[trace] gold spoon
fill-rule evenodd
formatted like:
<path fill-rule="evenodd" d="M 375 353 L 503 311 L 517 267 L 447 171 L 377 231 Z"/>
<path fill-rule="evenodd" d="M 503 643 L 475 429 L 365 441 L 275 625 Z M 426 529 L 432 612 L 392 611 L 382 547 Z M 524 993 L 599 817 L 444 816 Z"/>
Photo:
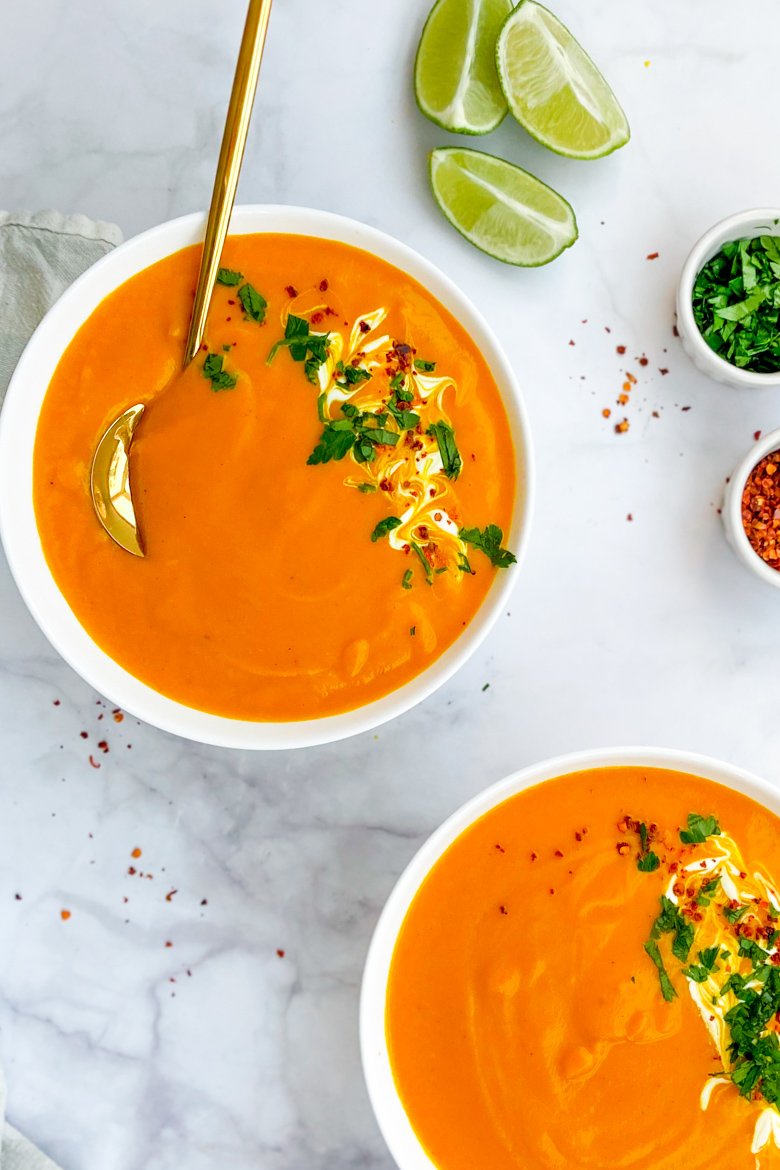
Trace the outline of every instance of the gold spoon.
<path fill-rule="evenodd" d="M 198 351 L 203 337 L 207 316 L 235 197 L 258 78 L 272 0 L 249 0 L 249 4 L 226 119 L 207 222 L 200 267 L 183 362 L 184 369 Z M 110 537 L 121 547 L 134 555 L 143 557 L 145 553 L 134 510 L 129 473 L 129 453 L 135 431 L 144 412 L 144 403 L 136 403 L 112 422 L 99 441 L 92 462 L 90 480 L 93 505 L 99 520 Z"/>

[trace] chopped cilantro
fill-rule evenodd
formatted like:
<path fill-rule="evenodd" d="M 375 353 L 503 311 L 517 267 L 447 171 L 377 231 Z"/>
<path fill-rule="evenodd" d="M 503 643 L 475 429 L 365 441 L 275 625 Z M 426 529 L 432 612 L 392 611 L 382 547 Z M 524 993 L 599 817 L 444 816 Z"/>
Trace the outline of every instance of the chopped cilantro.
<path fill-rule="evenodd" d="M 401 519 L 395 516 L 388 516 L 379 522 L 375 527 L 371 535 L 371 541 L 375 543 L 390 532 L 401 525 Z"/>
<path fill-rule="evenodd" d="M 717 876 L 703 883 L 696 895 L 697 904 L 701 907 L 709 906 L 720 885 L 720 878 Z"/>
<path fill-rule="evenodd" d="M 237 376 L 223 369 L 223 356 L 218 354 L 209 353 L 204 362 L 202 369 L 203 376 L 211 381 L 212 390 L 218 391 L 234 388 L 237 382 Z"/>
<path fill-rule="evenodd" d="M 216 280 L 219 284 L 231 287 L 238 285 L 243 279 L 243 274 L 237 271 L 222 267 L 218 269 Z"/>
<path fill-rule="evenodd" d="M 411 569 L 408 569 L 404 572 L 401 583 L 403 589 L 410 590 L 412 587 L 412 583 L 413 573 Z"/>
<path fill-rule="evenodd" d="M 391 390 L 396 391 L 404 388 L 405 376 L 403 372 L 399 372 L 394 375 L 389 384 Z"/>
<path fill-rule="evenodd" d="M 238 292 L 238 296 L 244 310 L 246 317 L 261 324 L 265 321 L 267 302 L 263 296 L 250 284 L 246 283 L 239 288 Z"/>
<path fill-rule="evenodd" d="M 409 630 L 410 636 L 414 637 L 416 634 L 416 626 L 412 626 Z"/>
<path fill-rule="evenodd" d="M 654 939 L 650 938 L 644 945 L 644 949 L 658 970 L 661 991 L 664 999 L 669 1002 L 676 998 L 677 993 L 669 977 L 657 943 Z"/>
<path fill-rule="evenodd" d="M 460 538 L 485 553 L 495 567 L 505 568 L 516 562 L 516 557 L 508 550 L 501 547 L 503 536 L 502 530 L 499 526 L 491 524 L 483 530 L 476 528 L 461 528 L 459 532 Z"/>
<path fill-rule="evenodd" d="M 421 372 L 433 372 L 436 367 L 436 362 L 419 359 L 414 359 L 414 365 L 415 369 Z"/>
<path fill-rule="evenodd" d="M 458 567 L 458 571 L 467 573 L 471 575 L 475 575 L 468 559 L 463 553 L 459 554 Z"/>
<path fill-rule="evenodd" d="M 714 816 L 702 817 L 700 814 L 688 814 L 687 822 L 688 828 L 679 831 L 680 841 L 685 844 L 696 844 L 704 842 L 709 836 L 720 835 L 721 830 Z"/>
<path fill-rule="evenodd" d="M 718 971 L 717 960 L 720 956 L 720 947 L 716 945 L 699 951 L 699 963 L 683 969 L 683 974 L 688 978 L 697 983 L 704 983 L 710 976 Z"/>
<path fill-rule="evenodd" d="M 369 482 L 358 484 L 358 490 L 363 494 L 377 492 L 377 488 L 375 484 Z"/>
<path fill-rule="evenodd" d="M 659 868 L 660 860 L 654 851 L 650 851 L 637 859 L 637 868 L 642 872 L 653 872 Z"/>
<path fill-rule="evenodd" d="M 372 374 L 365 368 L 351 365 L 344 367 L 343 363 L 339 363 L 343 368 L 338 372 L 343 374 L 344 382 L 336 382 L 341 388 L 350 387 L 357 385 L 372 378 Z"/>
<path fill-rule="evenodd" d="M 745 905 L 739 905 L 733 908 L 728 904 L 723 907 L 724 916 L 731 925 L 736 924 L 744 915 L 749 908 Z"/>
<path fill-rule="evenodd" d="M 420 561 L 424 569 L 426 577 L 427 584 L 432 585 L 432 581 L 433 575 L 431 566 L 420 545 L 416 541 L 411 541 L 411 547 Z"/>
<path fill-rule="evenodd" d="M 338 461 L 344 458 L 353 447 L 355 440 L 355 434 L 348 420 L 337 420 L 326 424 L 318 443 L 307 460 L 308 465 L 324 464 L 334 460 Z"/>
<path fill-rule="evenodd" d="M 317 384 L 319 368 L 327 361 L 329 334 L 311 333 L 308 321 L 293 314 L 288 314 L 284 338 L 278 340 L 272 347 L 266 362 L 271 365 L 280 348 L 287 346 L 293 361 L 304 363 L 304 372 L 310 383 Z"/>
<path fill-rule="evenodd" d="M 720 357 L 738 367 L 758 372 L 777 372 L 780 368 L 780 236 L 764 235 L 753 239 L 740 239 L 728 242 L 702 268 L 695 281 L 692 296 L 692 305 L 695 321 L 705 341 Z"/>
<path fill-rule="evenodd" d="M 444 474 L 451 479 L 457 479 L 462 468 L 462 460 L 456 444 L 454 432 L 451 426 L 445 420 L 430 424 L 427 433 L 435 438 L 438 446 L 440 456 L 442 461 Z"/>

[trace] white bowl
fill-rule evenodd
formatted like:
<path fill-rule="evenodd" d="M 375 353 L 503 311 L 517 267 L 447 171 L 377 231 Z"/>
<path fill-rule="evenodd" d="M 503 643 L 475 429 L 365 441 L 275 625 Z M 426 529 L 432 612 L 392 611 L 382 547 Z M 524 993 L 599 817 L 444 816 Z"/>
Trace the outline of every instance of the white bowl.
<path fill-rule="evenodd" d="M 766 782 L 743 770 L 698 754 L 659 748 L 608 748 L 565 755 L 522 770 L 492 786 L 458 809 L 425 843 L 406 868 L 392 892 L 378 921 L 366 961 L 360 1001 L 360 1039 L 363 1068 L 371 1103 L 385 1141 L 400 1170 L 447 1170 L 446 1166 L 436 1166 L 425 1151 L 413 1129 L 395 1085 L 386 1042 L 385 1021 L 387 981 L 396 940 L 412 901 L 432 868 L 452 844 L 471 824 L 512 796 L 529 787 L 565 774 L 601 767 L 632 766 L 641 768 L 660 767 L 695 774 L 745 794 L 780 816 L 780 792 Z"/>
<path fill-rule="evenodd" d="M 738 368 L 714 352 L 704 339 L 694 319 L 692 304 L 693 287 L 697 276 L 706 263 L 717 254 L 725 243 L 743 238 L 752 238 L 765 234 L 780 235 L 780 209 L 764 208 L 737 213 L 719 222 L 701 237 L 692 249 L 683 267 L 677 291 L 677 326 L 683 348 L 698 369 L 716 381 L 737 388 L 763 388 L 780 386 L 780 373 L 758 373 Z"/>
<path fill-rule="evenodd" d="M 780 588 L 780 572 L 765 563 L 752 547 L 746 533 L 742 519 L 742 498 L 747 479 L 759 462 L 774 451 L 780 451 L 780 428 L 764 436 L 752 447 L 733 473 L 726 487 L 721 515 L 728 540 L 742 562 L 764 581 L 776 588 Z"/>
<path fill-rule="evenodd" d="M 517 564 L 499 574 L 478 613 L 454 644 L 422 673 L 385 697 L 349 712 L 306 721 L 278 723 L 248 721 L 217 716 L 180 704 L 145 685 L 108 656 L 83 629 L 57 586 L 45 560 L 35 520 L 33 501 L 33 449 L 40 408 L 58 361 L 80 326 L 107 295 L 136 273 L 163 258 L 202 239 L 206 217 L 198 213 L 165 223 L 130 240 L 96 263 L 71 286 L 44 318 L 26 347 L 10 383 L 0 421 L 0 533 L 11 570 L 27 606 L 52 645 L 90 685 L 126 711 L 158 727 L 196 741 L 236 748 L 285 748 L 309 746 L 337 740 L 374 728 L 422 701 L 453 675 L 479 646 L 506 605 L 526 549 L 532 508 L 533 462 L 528 421 L 513 372 L 499 344 L 483 317 L 452 281 L 417 252 L 376 229 L 334 214 L 305 208 L 257 205 L 234 208 L 230 233 L 284 232 L 341 241 L 375 254 L 418 280 L 463 324 L 484 356 L 501 391 L 516 451 L 518 486 L 513 523 L 506 542 L 517 554 Z"/>

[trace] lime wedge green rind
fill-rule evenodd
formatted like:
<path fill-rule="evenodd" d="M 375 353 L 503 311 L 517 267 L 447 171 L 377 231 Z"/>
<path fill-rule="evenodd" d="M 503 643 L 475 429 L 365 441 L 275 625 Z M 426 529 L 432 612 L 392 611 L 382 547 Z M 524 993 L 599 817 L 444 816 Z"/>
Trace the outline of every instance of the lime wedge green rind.
<path fill-rule="evenodd" d="M 504 263 L 525 267 L 538 267 L 552 261 L 577 240 L 578 232 L 574 212 L 566 200 L 551 188 L 521 168 L 485 153 L 466 148 L 444 147 L 432 151 L 430 158 L 430 175 L 434 196 L 442 211 L 453 226 L 476 247 Z"/>
<path fill-rule="evenodd" d="M 485 134 L 496 128 L 506 115 L 508 107 L 497 73 L 495 51 L 498 35 L 512 7 L 512 0 L 437 0 L 427 19 L 422 33 L 415 64 L 415 96 L 420 111 L 433 122 L 448 131 L 474 135 Z"/>
<path fill-rule="evenodd" d="M 567 28 L 537 0 L 522 0 L 506 20 L 498 37 L 496 55 L 498 73 L 511 113 L 530 135 L 554 152 L 571 158 L 594 159 L 610 154 L 630 140 L 630 129 L 625 114 L 604 77 Z"/>

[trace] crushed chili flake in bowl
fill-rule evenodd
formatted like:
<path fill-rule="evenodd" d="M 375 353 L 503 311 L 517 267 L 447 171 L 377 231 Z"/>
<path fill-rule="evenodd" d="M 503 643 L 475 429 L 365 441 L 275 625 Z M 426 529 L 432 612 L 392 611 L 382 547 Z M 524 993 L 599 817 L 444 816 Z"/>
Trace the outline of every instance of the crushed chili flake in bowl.
<path fill-rule="evenodd" d="M 766 582 L 780 589 L 780 429 L 763 436 L 750 450 L 737 469 L 727 481 L 721 515 L 729 541 L 743 563 Z"/>
<path fill-rule="evenodd" d="M 745 531 L 753 549 L 763 561 L 775 570 L 780 570 L 780 449 L 769 454 L 753 469 L 744 487 L 742 499 L 742 520 Z"/>

